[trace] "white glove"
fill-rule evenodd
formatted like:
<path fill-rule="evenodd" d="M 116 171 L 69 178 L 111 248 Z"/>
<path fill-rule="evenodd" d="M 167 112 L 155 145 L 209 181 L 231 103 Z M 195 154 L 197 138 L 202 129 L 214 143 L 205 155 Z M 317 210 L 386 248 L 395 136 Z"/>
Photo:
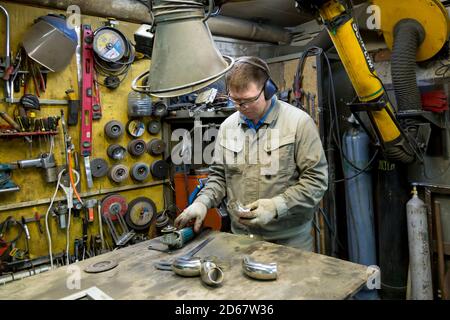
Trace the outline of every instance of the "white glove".
<path fill-rule="evenodd" d="M 203 203 L 199 202 L 194 202 L 181 213 L 176 219 L 174 223 L 175 227 L 180 228 L 184 227 L 190 220 L 195 218 L 194 231 L 199 233 L 200 228 L 205 217 L 208 209 Z"/>
<path fill-rule="evenodd" d="M 245 207 L 251 210 L 247 212 L 240 211 L 237 214 L 239 218 L 239 222 L 245 225 L 252 226 L 260 226 L 265 225 L 271 221 L 276 218 L 277 214 L 276 206 L 273 200 L 269 199 L 260 199 L 246 206 Z"/>

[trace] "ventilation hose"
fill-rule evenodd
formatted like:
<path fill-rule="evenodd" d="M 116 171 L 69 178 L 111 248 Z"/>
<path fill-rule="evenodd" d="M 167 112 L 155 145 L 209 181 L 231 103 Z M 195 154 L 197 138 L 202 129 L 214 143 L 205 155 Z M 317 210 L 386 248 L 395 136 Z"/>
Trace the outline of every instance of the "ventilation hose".
<path fill-rule="evenodd" d="M 395 37 L 393 49 L 391 70 L 393 83 L 397 105 L 399 111 L 412 110 L 422 110 L 420 91 L 417 85 L 416 70 L 416 60 L 417 50 L 425 38 L 425 32 L 420 23 L 412 19 L 405 19 L 396 24 L 394 31 Z"/>

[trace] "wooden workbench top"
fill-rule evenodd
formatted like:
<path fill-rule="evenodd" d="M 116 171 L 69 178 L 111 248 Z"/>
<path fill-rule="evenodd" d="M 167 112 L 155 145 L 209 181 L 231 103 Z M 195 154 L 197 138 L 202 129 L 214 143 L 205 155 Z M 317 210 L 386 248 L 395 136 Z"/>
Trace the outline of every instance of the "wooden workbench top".
<path fill-rule="evenodd" d="M 160 240 L 154 239 L 107 253 L 75 264 L 4 285 L 0 285 L 0 299 L 59 299 L 89 288 L 95 286 L 114 299 L 184 299 L 213 300 L 279 299 L 283 300 L 294 299 L 344 299 L 350 297 L 366 284 L 368 276 L 367 267 L 334 258 L 262 241 L 257 241 L 246 236 L 241 236 L 225 233 L 214 232 L 209 235 L 199 237 L 182 249 L 170 254 L 147 249 L 150 244 Z M 199 277 L 185 278 L 177 275 L 170 271 L 155 270 L 154 262 L 161 260 L 168 260 L 184 254 L 208 236 L 215 236 L 213 240 L 196 255 L 201 257 L 214 256 L 223 262 L 225 277 L 221 287 L 211 288 L 203 284 Z M 274 281 L 260 281 L 249 278 L 242 273 L 242 259 L 243 255 L 251 255 L 256 261 L 264 263 L 274 262 L 278 263 L 278 279 Z M 93 274 L 82 271 L 87 265 L 111 258 L 119 263 L 117 267 L 109 271 Z M 80 266 L 81 289 L 68 290 L 66 281 L 74 277 L 74 266 Z"/>

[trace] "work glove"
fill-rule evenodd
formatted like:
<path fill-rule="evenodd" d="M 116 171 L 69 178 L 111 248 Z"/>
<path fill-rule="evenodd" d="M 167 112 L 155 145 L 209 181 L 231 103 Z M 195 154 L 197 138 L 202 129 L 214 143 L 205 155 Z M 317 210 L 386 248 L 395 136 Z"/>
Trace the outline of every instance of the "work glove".
<path fill-rule="evenodd" d="M 237 214 L 239 218 L 239 222 L 245 225 L 250 226 L 260 226 L 265 225 L 277 217 L 277 211 L 275 203 L 272 199 L 260 199 L 244 207 L 251 210 L 247 212 L 239 211 Z"/>
<path fill-rule="evenodd" d="M 203 203 L 199 202 L 194 202 L 181 213 L 176 219 L 174 223 L 175 227 L 180 228 L 184 227 L 190 220 L 195 219 L 194 230 L 195 232 L 199 232 L 200 228 L 205 217 L 208 209 Z"/>

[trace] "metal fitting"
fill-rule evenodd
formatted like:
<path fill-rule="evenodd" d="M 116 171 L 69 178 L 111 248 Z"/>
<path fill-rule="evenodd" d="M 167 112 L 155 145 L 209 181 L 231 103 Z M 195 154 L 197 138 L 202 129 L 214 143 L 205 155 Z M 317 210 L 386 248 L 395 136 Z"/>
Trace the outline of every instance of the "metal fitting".
<path fill-rule="evenodd" d="M 217 286 L 221 284 L 223 282 L 224 276 L 223 270 L 213 262 L 208 260 L 202 260 L 201 265 L 200 271 L 201 279 L 204 283 L 210 286 Z"/>
<path fill-rule="evenodd" d="M 264 264 L 253 261 L 249 256 L 245 256 L 242 263 L 243 269 L 245 274 L 250 277 L 255 279 L 262 280 L 273 280 L 277 278 L 277 264 L 275 263 Z"/>
<path fill-rule="evenodd" d="M 193 277 L 198 276 L 200 275 L 201 265 L 201 260 L 198 258 L 185 259 L 181 258 L 174 259 L 176 260 L 172 263 L 172 269 L 176 274 L 187 277 Z"/>

